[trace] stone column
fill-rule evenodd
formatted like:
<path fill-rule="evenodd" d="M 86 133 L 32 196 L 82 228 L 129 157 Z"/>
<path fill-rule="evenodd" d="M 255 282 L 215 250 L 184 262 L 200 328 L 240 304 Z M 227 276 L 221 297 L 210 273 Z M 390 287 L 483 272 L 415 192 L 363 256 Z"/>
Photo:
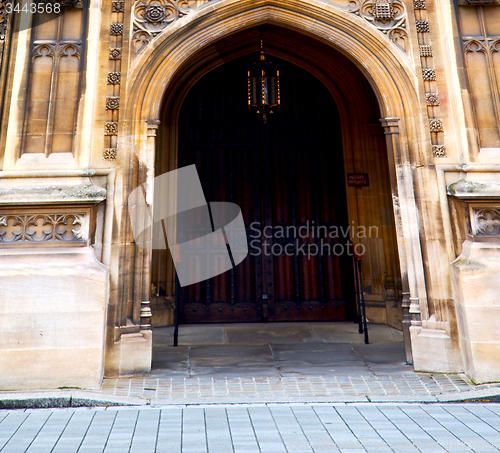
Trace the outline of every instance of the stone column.
<path fill-rule="evenodd" d="M 394 212 L 398 246 L 398 251 L 400 264 L 403 295 L 402 307 L 403 311 L 403 335 L 404 339 L 406 360 L 409 365 L 413 363 L 410 332 L 412 317 L 409 310 L 410 306 L 410 294 L 411 296 L 408 274 L 407 255 L 405 247 L 405 241 L 403 229 L 403 222 L 399 198 L 398 182 L 394 168 L 398 159 L 394 157 L 399 154 L 399 118 L 385 118 L 380 120 L 384 129 L 387 143 L 389 159 L 390 170 Z"/>
<path fill-rule="evenodd" d="M 465 215 L 463 219 L 463 225 L 466 232 L 466 239 L 463 245 L 462 252 L 451 265 L 453 284 L 461 349 L 465 372 L 476 384 L 500 380 L 500 184 L 485 182 L 479 183 L 462 180 L 448 186 L 448 194 L 463 203 Z"/>

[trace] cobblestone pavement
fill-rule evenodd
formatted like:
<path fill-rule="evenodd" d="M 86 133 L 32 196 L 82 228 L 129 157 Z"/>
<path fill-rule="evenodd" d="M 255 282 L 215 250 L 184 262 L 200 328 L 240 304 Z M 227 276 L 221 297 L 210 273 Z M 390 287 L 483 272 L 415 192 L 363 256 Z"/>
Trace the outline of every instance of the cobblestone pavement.
<path fill-rule="evenodd" d="M 0 411 L 0 452 L 5 453 L 99 453 L 161 453 L 282 453 L 300 451 L 318 452 L 331 451 L 352 453 L 390 451 L 395 452 L 500 452 L 500 404 L 391 404 L 353 403 L 355 404 L 249 405 L 190 406 L 158 408 L 56 409 L 49 410 L 39 409 Z"/>
<path fill-rule="evenodd" d="M 369 325 L 370 344 L 365 345 L 355 323 L 283 323 L 279 324 L 198 325 L 181 326 L 179 348 L 172 347 L 172 328 L 154 329 L 153 369 L 151 374 L 117 379 L 104 379 L 100 394 L 186 402 L 199 401 L 209 402 L 326 401 L 369 400 L 423 401 L 430 400 L 437 395 L 451 396 L 482 389 L 489 389 L 500 394 L 500 384 L 475 385 L 463 374 L 435 374 L 414 372 L 412 366 L 406 365 L 401 332 L 384 325 Z"/>

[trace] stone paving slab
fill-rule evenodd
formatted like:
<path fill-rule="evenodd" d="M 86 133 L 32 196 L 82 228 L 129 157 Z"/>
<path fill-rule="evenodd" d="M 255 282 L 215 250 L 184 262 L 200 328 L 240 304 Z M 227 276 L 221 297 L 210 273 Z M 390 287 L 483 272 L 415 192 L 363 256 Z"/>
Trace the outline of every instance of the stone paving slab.
<path fill-rule="evenodd" d="M 373 453 L 382 451 L 426 453 L 437 452 L 500 452 L 500 404 L 380 404 L 362 403 L 316 404 L 270 404 L 236 405 L 121 408 L 0 410 L 0 452 L 5 453 L 122 453 L 127 451 L 133 453 L 259 453 L 322 452 L 327 451 L 357 453 Z"/>

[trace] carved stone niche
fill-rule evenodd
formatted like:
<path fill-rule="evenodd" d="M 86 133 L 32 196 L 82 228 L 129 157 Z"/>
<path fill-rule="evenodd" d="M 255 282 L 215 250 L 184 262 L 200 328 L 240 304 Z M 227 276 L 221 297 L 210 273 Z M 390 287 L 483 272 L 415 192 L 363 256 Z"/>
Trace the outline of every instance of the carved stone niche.
<path fill-rule="evenodd" d="M 461 180 L 448 186 L 448 195 L 454 199 L 456 204 L 461 204 L 463 209 L 459 209 L 462 213 L 463 230 L 466 238 L 462 246 L 462 251 L 456 260 L 451 263 L 451 273 L 464 369 L 468 376 L 477 383 L 500 381 L 500 293 L 500 184 L 491 182 L 480 182 Z"/>

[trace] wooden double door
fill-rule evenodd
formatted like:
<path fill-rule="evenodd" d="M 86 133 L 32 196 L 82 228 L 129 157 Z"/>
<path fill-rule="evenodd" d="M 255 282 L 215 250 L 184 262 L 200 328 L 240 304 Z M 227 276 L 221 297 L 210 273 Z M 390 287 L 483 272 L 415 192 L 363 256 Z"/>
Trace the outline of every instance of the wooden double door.
<path fill-rule="evenodd" d="M 224 65 L 205 76 L 192 88 L 184 101 L 180 114 L 178 166 L 196 164 L 207 201 L 230 201 L 240 206 L 246 226 L 249 249 L 248 257 L 234 269 L 204 282 L 177 289 L 181 323 L 202 322 L 256 322 L 310 320 L 346 320 L 352 316 L 352 258 L 349 254 L 347 227 L 348 227 L 340 122 L 334 101 L 326 89 L 316 78 L 294 65 L 276 59 L 272 62 L 281 72 L 282 111 L 270 114 L 266 125 L 258 114 L 248 112 L 246 101 L 246 71 L 253 60 L 244 58 Z"/>

